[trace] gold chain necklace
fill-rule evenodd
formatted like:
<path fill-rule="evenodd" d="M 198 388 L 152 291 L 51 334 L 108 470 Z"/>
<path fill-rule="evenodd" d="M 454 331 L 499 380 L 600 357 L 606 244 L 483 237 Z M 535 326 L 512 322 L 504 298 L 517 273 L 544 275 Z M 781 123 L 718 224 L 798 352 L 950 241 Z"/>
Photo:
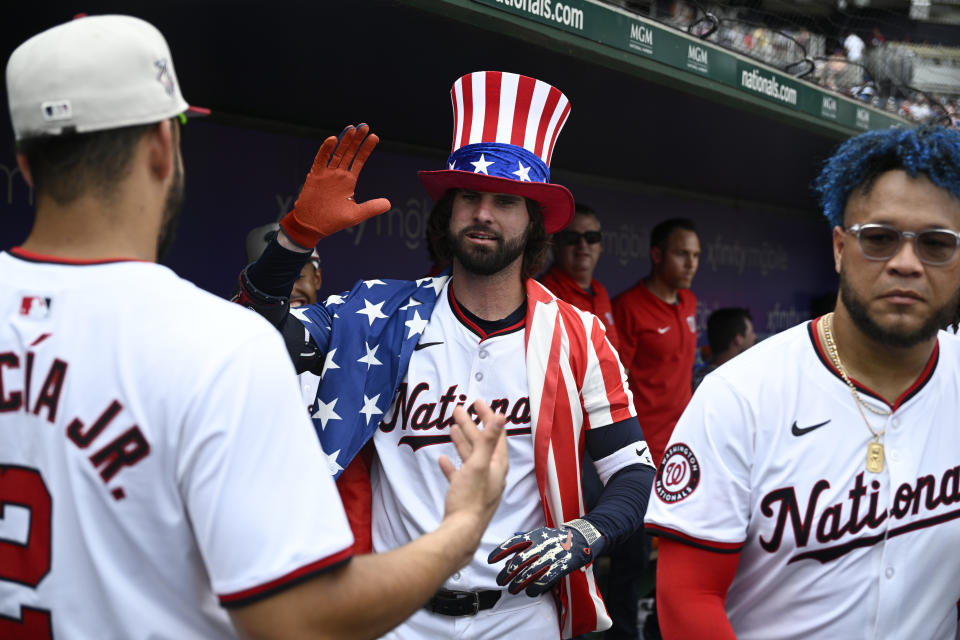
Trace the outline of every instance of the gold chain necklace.
<path fill-rule="evenodd" d="M 831 360 L 852 392 L 856 405 L 865 423 L 873 436 L 873 440 L 867 444 L 866 468 L 869 472 L 876 473 L 882 472 L 884 465 L 885 454 L 883 445 L 879 439 L 885 434 L 886 426 L 878 432 L 872 427 L 864 411 L 864 407 L 875 414 L 885 417 L 891 415 L 892 411 L 876 409 L 863 401 L 849 377 L 840 359 L 833 336 L 833 321 L 834 315 L 831 311 L 824 319 L 822 325 L 827 348 Z"/>

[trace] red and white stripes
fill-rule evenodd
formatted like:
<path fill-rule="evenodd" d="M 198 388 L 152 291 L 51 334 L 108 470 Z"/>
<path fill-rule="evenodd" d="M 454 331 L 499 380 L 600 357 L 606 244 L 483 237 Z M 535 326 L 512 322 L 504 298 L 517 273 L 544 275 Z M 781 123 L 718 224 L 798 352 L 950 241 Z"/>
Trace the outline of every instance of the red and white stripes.
<path fill-rule="evenodd" d="M 470 144 L 496 142 L 520 146 L 535 154 L 549 167 L 556 139 L 570 112 L 570 103 L 561 91 L 544 82 L 526 76 L 505 72 L 482 71 L 465 75 L 456 81 L 451 90 L 454 119 L 453 151 Z"/>

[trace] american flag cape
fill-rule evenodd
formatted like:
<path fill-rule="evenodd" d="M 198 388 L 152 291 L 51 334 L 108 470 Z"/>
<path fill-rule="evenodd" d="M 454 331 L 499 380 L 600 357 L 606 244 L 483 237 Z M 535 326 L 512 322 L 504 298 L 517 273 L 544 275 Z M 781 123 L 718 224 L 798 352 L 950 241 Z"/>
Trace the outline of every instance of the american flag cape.
<path fill-rule="evenodd" d="M 441 276 L 413 281 L 385 280 L 361 280 L 347 293 L 330 296 L 323 302 L 291 310 L 326 354 L 315 401 L 311 408 L 311 418 L 325 453 L 332 476 L 337 477 L 375 432 L 406 372 L 412 352 L 426 326 L 440 292 L 449 276 Z"/>
<path fill-rule="evenodd" d="M 560 300 L 536 281 L 528 278 L 525 284 L 528 302 L 525 329 L 525 345 L 535 469 L 546 525 L 554 527 L 585 514 L 579 466 L 587 428 L 597 428 L 636 416 L 626 381 L 626 376 L 598 318 Z M 375 431 L 405 374 L 412 353 L 448 276 L 410 281 L 361 281 L 347 294 L 329 297 L 324 303 L 294 310 L 321 349 L 327 348 L 327 356 L 313 410 L 314 423 L 333 473 L 337 476 Z M 560 614 L 560 628 L 563 639 L 611 626 L 590 565 L 565 576 L 554 591 Z"/>

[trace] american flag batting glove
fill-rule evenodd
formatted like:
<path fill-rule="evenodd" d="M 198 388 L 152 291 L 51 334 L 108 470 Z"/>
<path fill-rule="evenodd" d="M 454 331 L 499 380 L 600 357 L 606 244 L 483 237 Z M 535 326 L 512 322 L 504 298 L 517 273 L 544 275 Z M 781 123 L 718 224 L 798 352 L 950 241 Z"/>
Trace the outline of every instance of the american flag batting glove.
<path fill-rule="evenodd" d="M 580 518 L 563 524 L 560 528 L 543 527 L 524 533 L 518 533 L 498 546 L 488 557 L 488 563 L 494 564 L 510 555 L 515 554 L 499 573 L 496 580 L 498 585 L 507 587 L 512 595 L 524 590 L 528 596 L 535 597 L 551 589 L 560 579 L 573 571 L 589 564 L 603 548 L 604 538 L 591 523 Z"/>

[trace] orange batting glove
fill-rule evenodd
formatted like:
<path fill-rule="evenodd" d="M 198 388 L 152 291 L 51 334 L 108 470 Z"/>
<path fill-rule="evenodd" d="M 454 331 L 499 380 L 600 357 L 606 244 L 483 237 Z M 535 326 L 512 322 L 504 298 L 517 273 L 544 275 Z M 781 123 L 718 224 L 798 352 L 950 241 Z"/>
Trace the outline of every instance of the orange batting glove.
<path fill-rule="evenodd" d="M 354 202 L 355 185 L 362 167 L 379 140 L 378 136 L 369 132 L 369 125 L 363 124 L 358 127 L 347 127 L 340 140 L 333 136 L 327 138 L 320 147 L 302 190 L 292 210 L 281 220 L 280 225 L 291 240 L 302 247 L 307 248 L 315 246 L 320 239 L 390 210 L 390 200 L 379 198 L 361 203 Z"/>

